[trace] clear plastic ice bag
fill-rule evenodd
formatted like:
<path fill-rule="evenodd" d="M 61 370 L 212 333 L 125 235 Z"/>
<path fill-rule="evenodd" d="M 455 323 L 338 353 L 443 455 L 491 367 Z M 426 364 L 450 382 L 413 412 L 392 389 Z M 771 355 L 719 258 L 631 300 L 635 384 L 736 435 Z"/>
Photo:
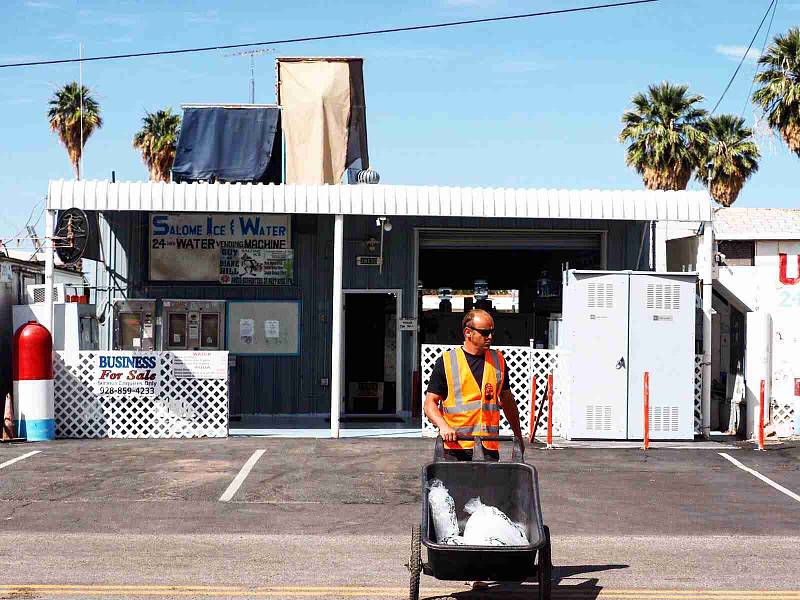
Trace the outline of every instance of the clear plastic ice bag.
<path fill-rule="evenodd" d="M 523 526 L 514 522 L 504 513 L 497 508 L 483 504 L 479 497 L 468 501 L 463 510 L 471 515 L 466 523 L 463 536 L 464 543 L 468 545 L 485 546 L 527 546 L 529 542 Z"/>
<path fill-rule="evenodd" d="M 454 540 L 459 537 L 460 533 L 456 513 L 455 503 L 447 488 L 446 488 L 441 480 L 433 479 L 429 484 L 428 498 L 436 536 L 438 543 L 452 543 L 448 540 Z"/>

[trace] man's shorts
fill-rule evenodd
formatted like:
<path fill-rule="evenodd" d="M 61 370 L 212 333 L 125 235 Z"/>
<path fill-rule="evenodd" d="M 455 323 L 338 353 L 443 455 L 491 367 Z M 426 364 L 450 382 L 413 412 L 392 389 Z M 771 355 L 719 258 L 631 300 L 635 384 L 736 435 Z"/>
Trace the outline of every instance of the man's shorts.
<path fill-rule="evenodd" d="M 473 449 L 452 449 L 444 448 L 444 460 L 450 462 L 472 461 L 473 457 Z M 487 461 L 499 461 L 499 450 L 492 450 L 484 448 L 483 450 L 485 459 Z"/>

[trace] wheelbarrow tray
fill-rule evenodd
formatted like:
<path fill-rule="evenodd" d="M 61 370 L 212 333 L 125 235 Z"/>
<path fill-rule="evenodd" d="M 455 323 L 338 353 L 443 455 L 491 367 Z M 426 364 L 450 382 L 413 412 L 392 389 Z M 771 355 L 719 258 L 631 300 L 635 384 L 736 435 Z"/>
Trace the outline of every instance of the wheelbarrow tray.
<path fill-rule="evenodd" d="M 436 462 L 425 465 L 422 470 L 422 505 L 421 542 L 427 549 L 427 562 L 424 566 L 425 573 L 441 580 L 523 581 L 536 573 L 535 560 L 537 552 L 547 541 L 542 520 L 537 473 L 533 466 L 518 462 L 474 462 Z M 447 545 L 437 543 L 428 498 L 429 483 L 434 479 L 441 480 L 454 499 L 461 532 L 469 516 L 463 509 L 467 501 L 479 496 L 482 503 L 502 510 L 512 521 L 523 525 L 529 541 L 528 546 L 487 546 Z"/>

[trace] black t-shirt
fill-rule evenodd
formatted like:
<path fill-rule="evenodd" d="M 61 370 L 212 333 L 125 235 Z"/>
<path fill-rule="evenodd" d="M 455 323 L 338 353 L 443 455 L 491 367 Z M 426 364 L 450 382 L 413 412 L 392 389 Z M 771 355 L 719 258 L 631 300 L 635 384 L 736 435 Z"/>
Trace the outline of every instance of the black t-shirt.
<path fill-rule="evenodd" d="M 443 356 L 440 356 L 435 363 L 433 369 L 430 380 L 428 384 L 427 393 L 433 393 L 447 399 L 448 393 L 448 389 L 444 365 Z M 474 377 L 479 386 L 482 384 L 485 365 L 485 353 L 478 355 L 473 355 L 468 352 L 464 351 L 467 362 Z M 508 380 L 508 373 L 506 373 L 503 389 L 511 390 Z"/>

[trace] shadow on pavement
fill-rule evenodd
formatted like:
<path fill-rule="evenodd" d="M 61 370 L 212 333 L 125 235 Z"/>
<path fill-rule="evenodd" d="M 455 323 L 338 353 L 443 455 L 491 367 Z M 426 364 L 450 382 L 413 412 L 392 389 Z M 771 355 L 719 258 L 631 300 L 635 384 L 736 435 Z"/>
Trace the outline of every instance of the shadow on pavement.
<path fill-rule="evenodd" d="M 534 583 L 524 583 L 522 584 L 492 584 L 488 589 L 459 592 L 443 596 L 428 596 L 423 599 L 425 600 L 530 600 L 538 597 L 538 586 Z M 590 579 L 578 585 L 560 586 L 562 585 L 552 585 L 552 597 L 561 600 L 566 600 L 572 598 L 583 600 L 597 600 L 603 588 L 597 584 L 597 579 Z"/>
<path fill-rule="evenodd" d="M 551 595 L 555 598 L 565 599 L 574 598 L 584 600 L 597 600 L 604 587 L 599 584 L 599 579 L 591 577 L 574 584 L 559 585 L 564 579 L 578 575 L 589 573 L 628 568 L 626 564 L 602 564 L 598 565 L 578 565 L 554 567 L 554 578 Z M 424 600 L 517 600 L 537 598 L 538 586 L 533 579 L 520 583 L 491 583 L 487 589 L 473 590 L 467 589 L 447 595 L 425 596 Z"/>

